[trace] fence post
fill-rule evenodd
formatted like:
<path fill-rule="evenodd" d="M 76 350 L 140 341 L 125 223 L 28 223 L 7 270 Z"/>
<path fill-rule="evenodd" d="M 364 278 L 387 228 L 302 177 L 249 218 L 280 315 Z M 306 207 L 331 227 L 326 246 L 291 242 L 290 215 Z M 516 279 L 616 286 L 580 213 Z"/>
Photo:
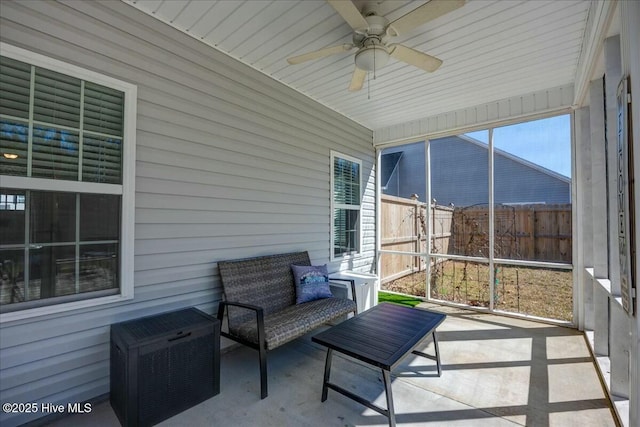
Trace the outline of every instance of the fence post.
<path fill-rule="evenodd" d="M 529 255 L 527 259 L 535 259 L 536 245 L 536 239 L 535 208 L 534 206 L 530 206 L 528 214 L 529 241 L 528 247 Z"/>
<path fill-rule="evenodd" d="M 430 241 L 426 243 L 428 252 L 432 250 L 439 252 L 438 248 L 438 244 L 442 245 L 441 241 L 438 237 L 438 240 L 434 237 L 436 233 L 436 205 L 429 202 L 425 205 L 426 215 L 429 215 L 431 219 L 431 232 Z M 449 237 L 449 244 L 447 247 L 452 244 L 450 242 L 451 237 Z M 442 227 L 440 227 L 439 233 L 442 233 Z"/>
<path fill-rule="evenodd" d="M 415 239 L 414 248 L 415 253 L 420 253 L 420 233 L 421 229 L 420 224 L 420 211 L 419 198 L 418 194 L 411 194 L 411 198 L 414 202 L 413 210 L 414 208 L 414 224 L 413 235 Z M 414 257 L 413 264 L 414 266 L 413 271 L 420 271 L 420 257 Z"/>

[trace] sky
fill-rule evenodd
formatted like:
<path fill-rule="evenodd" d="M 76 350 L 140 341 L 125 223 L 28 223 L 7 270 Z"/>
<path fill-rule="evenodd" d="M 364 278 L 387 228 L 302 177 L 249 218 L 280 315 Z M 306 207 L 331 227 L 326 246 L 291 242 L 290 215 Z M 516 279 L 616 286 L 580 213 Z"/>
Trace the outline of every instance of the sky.
<path fill-rule="evenodd" d="M 494 148 L 499 149 L 551 170 L 567 177 L 571 177 L 571 128 L 570 115 L 563 115 L 494 129 Z M 488 131 L 484 130 L 465 134 L 488 144 Z"/>

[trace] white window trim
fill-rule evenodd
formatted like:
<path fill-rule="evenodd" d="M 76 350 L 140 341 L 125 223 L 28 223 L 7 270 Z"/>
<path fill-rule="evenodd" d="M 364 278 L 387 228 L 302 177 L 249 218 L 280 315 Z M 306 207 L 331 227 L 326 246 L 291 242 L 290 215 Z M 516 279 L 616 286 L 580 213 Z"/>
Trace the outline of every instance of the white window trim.
<path fill-rule="evenodd" d="M 118 90 L 125 94 L 124 113 L 123 146 L 122 185 L 94 184 L 57 180 L 53 189 L 57 191 L 66 191 L 77 192 L 81 187 L 83 192 L 92 192 L 122 194 L 120 278 L 120 293 L 115 295 L 51 305 L 0 314 L 0 322 L 5 322 L 26 319 L 133 299 L 134 295 L 134 237 L 135 215 L 135 163 L 137 96 L 137 86 L 123 81 L 33 52 L 0 42 L 0 51 L 3 56 L 68 75 Z M 40 189 L 52 187 L 53 182 L 32 178 L 0 175 L 3 187 L 26 188 L 33 188 L 34 184 Z"/>
<path fill-rule="evenodd" d="M 362 162 L 360 159 L 331 150 L 330 155 L 330 261 L 351 259 L 359 255 L 362 249 L 362 197 L 363 193 L 362 182 Z M 340 208 L 356 210 L 353 205 L 336 204 L 334 201 L 334 165 L 336 157 L 359 164 L 359 185 L 360 193 L 359 197 L 360 201 L 358 208 L 359 213 L 358 220 L 358 246 L 356 251 L 351 253 L 338 256 L 335 255 L 334 248 L 335 237 L 334 234 L 335 208 Z"/>

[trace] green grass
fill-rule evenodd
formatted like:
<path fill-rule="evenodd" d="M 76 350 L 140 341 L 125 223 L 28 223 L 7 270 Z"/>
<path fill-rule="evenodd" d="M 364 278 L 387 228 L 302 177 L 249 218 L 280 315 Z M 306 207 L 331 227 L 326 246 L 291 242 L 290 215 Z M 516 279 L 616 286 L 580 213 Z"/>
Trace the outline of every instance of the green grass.
<path fill-rule="evenodd" d="M 379 291 L 378 294 L 378 302 L 389 302 L 407 306 L 414 307 L 423 301 L 419 299 L 404 295 L 401 295 Z"/>

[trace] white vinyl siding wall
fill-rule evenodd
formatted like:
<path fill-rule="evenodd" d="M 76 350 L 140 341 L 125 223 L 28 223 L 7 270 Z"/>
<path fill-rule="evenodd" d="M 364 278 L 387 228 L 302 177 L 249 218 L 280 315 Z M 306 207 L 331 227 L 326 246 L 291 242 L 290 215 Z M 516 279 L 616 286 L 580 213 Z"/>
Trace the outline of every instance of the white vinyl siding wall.
<path fill-rule="evenodd" d="M 252 69 L 121 2 L 3 2 L 0 11 L 0 38 L 7 43 L 138 85 L 135 217 L 134 299 L 130 301 L 0 324 L 0 402 L 80 402 L 109 392 L 109 324 L 187 306 L 195 306 L 211 314 L 222 296 L 215 262 L 219 260 L 308 249 L 313 263 L 329 263 L 329 271 L 348 268 L 370 273 L 373 269 L 375 246 L 375 182 L 372 132 Z M 334 150 L 362 160 L 362 248 L 358 257 L 330 264 L 330 152 Z M 42 414 L 0 414 L 0 425 L 11 426 L 31 421 Z"/>

